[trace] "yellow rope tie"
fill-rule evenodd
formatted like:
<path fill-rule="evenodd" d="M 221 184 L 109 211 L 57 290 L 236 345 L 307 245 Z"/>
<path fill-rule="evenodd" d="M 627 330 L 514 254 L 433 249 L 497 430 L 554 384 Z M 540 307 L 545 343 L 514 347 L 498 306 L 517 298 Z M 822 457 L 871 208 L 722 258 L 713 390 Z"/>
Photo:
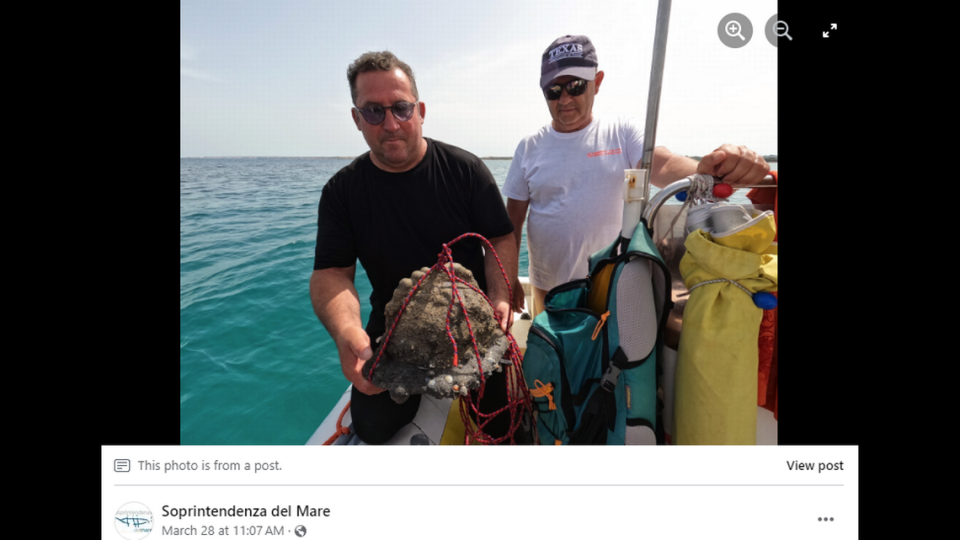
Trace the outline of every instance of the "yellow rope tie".
<path fill-rule="evenodd" d="M 535 397 L 547 397 L 549 404 L 549 410 L 556 410 L 556 406 L 553 398 L 552 393 L 554 387 L 552 383 L 543 384 L 540 380 L 535 380 L 535 388 L 529 390 L 531 395 Z"/>
<path fill-rule="evenodd" d="M 596 326 L 592 336 L 591 340 L 596 340 L 599 333 L 606 320 L 610 314 L 609 310 L 602 315 Z"/>

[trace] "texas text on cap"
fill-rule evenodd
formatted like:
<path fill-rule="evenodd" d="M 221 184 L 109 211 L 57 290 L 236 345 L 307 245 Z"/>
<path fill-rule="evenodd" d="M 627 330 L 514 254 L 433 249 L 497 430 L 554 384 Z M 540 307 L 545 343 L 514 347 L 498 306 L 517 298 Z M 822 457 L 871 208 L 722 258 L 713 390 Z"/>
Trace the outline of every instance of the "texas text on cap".
<path fill-rule="evenodd" d="M 596 50 L 587 36 L 573 36 L 567 35 L 555 40 L 543 53 L 541 70 L 540 87 L 544 88 L 553 80 L 561 76 L 570 75 L 589 80 L 594 80 L 598 64 Z"/>

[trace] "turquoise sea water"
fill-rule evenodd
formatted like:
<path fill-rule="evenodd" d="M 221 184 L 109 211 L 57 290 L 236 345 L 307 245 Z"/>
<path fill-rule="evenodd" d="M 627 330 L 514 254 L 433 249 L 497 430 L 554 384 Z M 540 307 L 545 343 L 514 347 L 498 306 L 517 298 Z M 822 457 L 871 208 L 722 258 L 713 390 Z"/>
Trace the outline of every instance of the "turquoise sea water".
<path fill-rule="evenodd" d="M 180 353 L 180 444 L 303 444 L 312 435 L 348 385 L 341 372 L 335 345 L 312 311 L 307 284 L 312 270 L 316 233 L 317 207 L 322 187 L 332 175 L 351 160 L 319 158 L 182 158 L 180 177 Z M 368 319 L 370 286 L 359 264 L 356 282 L 364 322 Z M 511 162 L 507 160 L 484 160 L 501 188 Z M 527 275 L 526 229 L 520 257 L 520 275 Z M 732 200 L 746 202 L 741 189 Z"/>

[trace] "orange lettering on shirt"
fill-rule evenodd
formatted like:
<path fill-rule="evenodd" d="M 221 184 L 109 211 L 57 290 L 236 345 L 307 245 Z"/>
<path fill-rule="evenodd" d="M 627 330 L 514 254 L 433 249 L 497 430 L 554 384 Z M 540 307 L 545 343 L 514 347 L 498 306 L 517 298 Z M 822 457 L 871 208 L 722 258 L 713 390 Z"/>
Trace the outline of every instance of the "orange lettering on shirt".
<path fill-rule="evenodd" d="M 589 153 L 587 155 L 588 158 L 599 157 L 597 156 L 613 155 L 620 154 L 622 153 L 620 148 L 612 150 L 606 150 Z"/>

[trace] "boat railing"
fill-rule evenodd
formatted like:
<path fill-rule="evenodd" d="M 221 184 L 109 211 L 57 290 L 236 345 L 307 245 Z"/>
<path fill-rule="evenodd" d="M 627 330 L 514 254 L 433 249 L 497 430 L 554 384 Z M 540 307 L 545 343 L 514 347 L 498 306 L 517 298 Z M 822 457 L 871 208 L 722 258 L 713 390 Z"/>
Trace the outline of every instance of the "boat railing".
<path fill-rule="evenodd" d="M 662 189 L 651 199 L 649 204 L 643 209 L 642 219 L 651 227 L 660 208 L 665 202 L 679 193 L 688 191 L 693 183 L 693 176 L 691 176 L 672 183 Z M 778 186 L 772 175 L 766 175 L 762 181 L 756 184 L 747 186 L 738 186 L 738 188 L 772 188 Z"/>

